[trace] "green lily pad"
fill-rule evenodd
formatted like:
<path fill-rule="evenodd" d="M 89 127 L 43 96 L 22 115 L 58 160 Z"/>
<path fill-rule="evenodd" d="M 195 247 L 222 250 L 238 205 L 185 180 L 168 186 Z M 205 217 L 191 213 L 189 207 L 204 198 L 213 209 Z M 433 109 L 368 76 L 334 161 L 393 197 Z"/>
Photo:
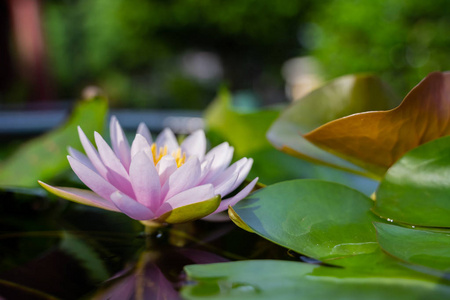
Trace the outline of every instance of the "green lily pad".
<path fill-rule="evenodd" d="M 204 265 L 192 265 L 184 268 L 190 280 L 194 280 L 196 284 L 185 286 L 182 290 L 182 294 L 185 299 L 231 299 L 235 300 L 266 299 L 362 299 L 444 299 L 450 297 L 450 287 L 448 282 L 442 282 L 437 278 L 429 278 L 415 277 L 413 272 L 406 275 L 397 275 L 366 273 L 362 274 L 352 269 L 342 269 L 295 262 L 266 260 L 254 260 Z"/>
<path fill-rule="evenodd" d="M 410 151 L 388 170 L 377 191 L 374 212 L 378 215 L 384 218 L 388 218 L 396 222 L 401 222 L 414 225 L 436 227 L 450 227 L 450 137 L 444 137 L 425 144 Z"/>
<path fill-rule="evenodd" d="M 67 160 L 67 147 L 70 146 L 77 149 L 81 149 L 81 144 L 78 137 L 77 126 L 82 124 L 83 130 L 90 132 L 96 131 L 100 133 L 103 129 L 108 107 L 107 100 L 101 97 L 98 97 L 78 102 L 66 123 L 60 127 L 40 137 L 34 139 L 24 144 L 11 156 L 1 163 L 0 168 L 0 186 L 29 187 L 38 187 L 37 179 L 46 181 L 56 176 L 63 171 L 69 168 Z"/>
<path fill-rule="evenodd" d="M 375 227 L 377 231 L 379 245 L 388 253 L 400 259 L 410 263 L 418 264 L 437 269 L 446 272 L 450 272 L 450 230 L 446 233 L 406 228 L 389 224 L 375 223 Z"/>
<path fill-rule="evenodd" d="M 369 211 L 373 205 L 373 201 L 360 192 L 339 184 L 317 180 L 304 179 L 283 182 L 269 186 L 254 193 L 233 207 L 234 213 L 239 219 L 238 225 L 243 223 L 247 226 L 246 230 L 250 230 L 273 242 L 285 247 L 314 258 L 331 264 L 346 265 L 352 264 L 349 260 L 343 260 L 343 258 L 351 258 L 361 255 L 382 255 L 377 244 L 375 229 L 371 222 L 382 221 Z M 365 256 L 364 261 L 374 260 L 373 257 Z"/>
<path fill-rule="evenodd" d="M 267 134 L 268 138 L 275 147 L 293 156 L 345 170 L 368 176 L 373 176 L 363 169 L 320 148 L 305 139 L 303 135 L 316 128 L 335 119 L 364 111 L 389 109 L 396 100 L 388 86 L 378 78 L 370 75 L 348 75 L 334 80 L 305 96 L 288 107 L 273 124 Z"/>

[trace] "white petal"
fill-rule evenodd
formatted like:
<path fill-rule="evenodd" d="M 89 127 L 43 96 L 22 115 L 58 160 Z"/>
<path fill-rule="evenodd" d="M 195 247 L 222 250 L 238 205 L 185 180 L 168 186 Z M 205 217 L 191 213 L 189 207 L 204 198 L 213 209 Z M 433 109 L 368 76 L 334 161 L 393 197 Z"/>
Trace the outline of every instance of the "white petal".
<path fill-rule="evenodd" d="M 220 205 L 214 213 L 222 212 L 228 208 L 228 206 L 233 206 L 248 195 L 252 190 L 256 184 L 258 180 L 258 177 L 251 182 L 243 189 L 237 194 L 231 198 L 226 199 L 221 201 Z"/>
<path fill-rule="evenodd" d="M 143 151 L 141 151 L 133 157 L 130 167 L 130 177 L 132 186 L 138 202 L 144 205 L 149 208 L 154 212 L 159 208 L 160 202 L 160 189 L 161 189 L 159 176 L 153 163 Z"/>
<path fill-rule="evenodd" d="M 246 162 L 244 166 L 240 169 L 238 178 L 233 186 L 230 190 L 230 192 L 234 190 L 243 183 L 251 169 L 253 163 L 253 159 L 251 158 L 249 158 Z"/>
<path fill-rule="evenodd" d="M 159 175 L 160 177 L 160 183 L 162 187 L 166 182 L 169 177 L 178 169 L 177 164 L 175 158 L 171 155 L 167 155 L 163 157 L 162 157 L 160 161 L 158 163 L 156 167 Z"/>
<path fill-rule="evenodd" d="M 186 153 L 187 157 L 189 157 L 195 155 L 199 158 L 201 162 L 204 157 L 206 149 L 206 139 L 205 134 L 203 130 L 197 130 L 186 138 L 181 144 L 180 148 L 181 146 L 182 151 Z"/>
<path fill-rule="evenodd" d="M 184 191 L 170 198 L 163 203 L 160 208 L 156 213 L 156 218 L 174 209 L 196 203 L 205 201 L 210 199 L 214 197 L 215 195 L 213 186 L 210 184 L 206 184 L 208 185 L 203 185 L 194 187 L 190 189 Z"/>
<path fill-rule="evenodd" d="M 212 164 L 214 160 L 214 158 L 210 160 L 204 160 L 201 164 L 201 175 L 199 181 L 201 183 L 208 174 L 210 170 Z"/>
<path fill-rule="evenodd" d="M 104 178 L 105 178 L 106 180 L 108 171 L 107 169 L 103 163 L 97 151 L 89 140 L 86 136 L 83 131 L 80 127 L 78 127 L 78 131 L 80 139 L 80 140 L 87 155 L 92 164 L 100 175 Z"/>
<path fill-rule="evenodd" d="M 157 137 L 155 142 L 158 147 L 162 147 L 167 146 L 168 153 L 172 153 L 172 152 L 177 150 L 179 147 L 178 143 L 174 134 L 169 128 L 165 128 Z"/>
<path fill-rule="evenodd" d="M 131 161 L 130 150 L 130 146 L 128 140 L 127 140 L 123 130 L 115 116 L 112 116 L 110 122 L 110 133 L 111 141 L 114 151 L 116 155 L 120 160 L 126 169 L 128 170 Z"/>
<path fill-rule="evenodd" d="M 137 134 L 139 134 L 143 136 L 147 141 L 150 146 L 153 142 L 151 134 L 148 128 L 145 124 L 141 122 L 138 127 L 137 132 Z"/>
<path fill-rule="evenodd" d="M 201 174 L 200 163 L 197 157 L 193 156 L 194 157 L 189 158 L 187 162 L 180 167 L 169 177 L 165 183 L 162 188 L 161 196 L 165 199 L 168 199 L 179 193 L 192 187 L 198 183 L 199 178 Z"/>
<path fill-rule="evenodd" d="M 87 166 L 94 171 L 97 172 L 91 161 L 90 161 L 88 157 L 77 150 L 71 147 L 68 147 L 68 151 L 70 155 L 71 156 L 73 157 Z"/>
<path fill-rule="evenodd" d="M 133 141 L 131 148 L 131 156 L 132 158 L 138 153 L 142 151 L 148 150 L 149 151 L 151 150 L 151 146 L 150 145 L 145 137 L 138 133 Z M 153 162 L 153 155 L 150 155 L 151 159 Z"/>
<path fill-rule="evenodd" d="M 206 183 L 210 182 L 215 179 L 215 177 L 227 167 L 228 167 L 231 161 L 233 156 L 234 148 L 229 146 L 229 145 L 226 141 L 210 150 L 205 156 L 205 160 L 213 160 L 212 164 L 208 173 L 202 181 L 202 183 Z"/>
<path fill-rule="evenodd" d="M 247 158 L 243 158 L 236 162 L 221 173 L 220 173 L 212 183 L 215 188 L 215 192 L 219 194 L 223 197 L 235 189 L 235 184 L 239 177 L 241 170 L 246 164 L 248 160 Z"/>

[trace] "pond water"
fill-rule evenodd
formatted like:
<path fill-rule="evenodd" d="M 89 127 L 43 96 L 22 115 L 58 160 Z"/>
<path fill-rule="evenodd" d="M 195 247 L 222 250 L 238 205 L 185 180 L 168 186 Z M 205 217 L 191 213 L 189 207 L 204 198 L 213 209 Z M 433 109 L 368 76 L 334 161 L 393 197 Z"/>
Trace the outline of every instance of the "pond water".
<path fill-rule="evenodd" d="M 164 299 L 176 299 L 181 286 L 189 283 L 183 271 L 185 265 L 260 258 L 285 259 L 293 259 L 294 254 L 286 252 L 287 250 L 240 229 L 231 222 L 214 223 L 201 220 L 162 228 L 150 234 L 145 234 L 142 224 L 121 214 L 75 204 L 55 198 L 49 198 L 39 190 L 1 190 L 0 215 L 0 299 L 156 299 L 160 296 Z"/>

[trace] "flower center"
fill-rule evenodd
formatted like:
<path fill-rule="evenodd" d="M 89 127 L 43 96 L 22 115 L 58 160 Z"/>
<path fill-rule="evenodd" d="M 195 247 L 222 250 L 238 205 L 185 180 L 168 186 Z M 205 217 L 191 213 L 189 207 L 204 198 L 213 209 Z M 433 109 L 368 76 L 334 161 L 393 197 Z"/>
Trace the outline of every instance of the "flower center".
<path fill-rule="evenodd" d="M 156 144 L 154 142 L 151 146 L 151 151 L 153 156 L 153 160 L 155 164 L 155 165 L 166 155 L 168 151 L 167 146 L 161 147 L 158 148 Z M 178 150 L 172 152 L 171 155 L 174 157 L 178 167 L 182 166 L 185 163 L 186 159 L 186 153 L 182 152 L 181 148 L 176 149 Z"/>

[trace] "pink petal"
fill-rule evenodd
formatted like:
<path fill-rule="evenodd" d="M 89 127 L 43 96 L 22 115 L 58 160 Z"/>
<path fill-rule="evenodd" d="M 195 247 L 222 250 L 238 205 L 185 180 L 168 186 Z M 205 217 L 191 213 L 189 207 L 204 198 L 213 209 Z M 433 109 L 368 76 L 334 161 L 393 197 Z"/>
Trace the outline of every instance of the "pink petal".
<path fill-rule="evenodd" d="M 128 174 L 121 162 L 109 146 L 101 136 L 101 135 L 96 132 L 94 134 L 99 153 L 102 160 L 108 171 L 106 179 L 111 183 L 118 189 L 125 193 L 129 196 L 133 198 L 135 197 L 133 190 L 131 186 L 130 179 Z"/>
<path fill-rule="evenodd" d="M 223 200 L 221 202 L 214 214 L 226 210 L 229 206 L 233 206 L 238 202 L 247 196 L 252 190 L 256 184 L 259 178 L 257 177 L 251 182 L 243 189 L 237 194 L 234 197 Z"/>
<path fill-rule="evenodd" d="M 199 179 L 199 182 L 202 182 L 208 174 L 211 168 L 211 166 L 214 160 L 214 156 L 212 159 L 208 160 L 203 160 L 203 162 L 201 164 L 201 175 Z"/>
<path fill-rule="evenodd" d="M 137 130 L 137 134 L 139 134 L 143 136 L 147 141 L 150 146 L 153 142 L 151 134 L 148 128 L 145 124 L 146 123 L 140 123 Z"/>
<path fill-rule="evenodd" d="M 102 177 L 106 179 L 107 177 L 108 170 L 107 169 L 101 160 L 101 159 L 97 151 L 86 136 L 80 127 L 78 127 L 78 131 L 80 139 L 81 142 L 87 155 L 87 156 L 97 171 Z"/>
<path fill-rule="evenodd" d="M 119 210 L 130 217 L 137 220 L 148 220 L 154 218 L 154 214 L 150 209 L 119 191 L 116 191 L 110 195 L 110 198 L 114 203 Z"/>
<path fill-rule="evenodd" d="M 131 161 L 130 152 L 130 146 L 122 128 L 119 123 L 116 117 L 112 115 L 110 122 L 110 133 L 111 143 L 113 147 L 115 153 L 122 163 L 124 167 L 128 170 Z"/>
<path fill-rule="evenodd" d="M 196 156 L 189 158 L 187 162 L 180 167 L 169 177 L 165 183 L 162 188 L 161 197 L 168 199 L 179 193 L 192 187 L 198 182 L 201 172 L 200 163 Z"/>
<path fill-rule="evenodd" d="M 165 201 L 161 206 L 156 213 L 156 217 L 159 217 L 164 214 L 174 209 L 196 203 L 205 201 L 210 199 L 214 197 L 215 195 L 214 191 L 214 187 L 210 183 L 205 185 L 197 186 L 179 193 Z"/>
<path fill-rule="evenodd" d="M 117 189 L 97 173 L 86 166 L 79 161 L 68 155 L 69 162 L 73 170 L 83 183 L 87 186 L 93 191 L 105 199 L 109 199 L 110 195 L 117 190 Z"/>
<path fill-rule="evenodd" d="M 176 251 L 178 252 L 178 253 L 194 262 L 196 264 L 208 264 L 222 262 L 228 262 L 229 260 L 213 253 L 201 250 L 194 249 L 190 248 L 182 248 Z"/>
<path fill-rule="evenodd" d="M 233 186 L 230 190 L 230 192 L 234 190 L 243 183 L 251 169 L 253 163 L 253 159 L 251 158 L 249 158 L 246 162 L 244 166 L 240 169 L 238 178 Z"/>
<path fill-rule="evenodd" d="M 202 181 L 202 183 L 210 182 L 221 172 L 229 165 L 231 161 L 233 156 L 234 148 L 229 146 L 229 145 L 226 141 L 210 150 L 205 156 L 205 160 L 213 160 L 210 170 Z"/>
<path fill-rule="evenodd" d="M 202 218 L 202 220 L 210 222 L 226 222 L 231 221 L 229 215 L 228 217 L 228 213 L 224 211 L 217 213 L 213 213 L 207 216 Z"/>
<path fill-rule="evenodd" d="M 242 158 L 229 167 L 224 171 L 218 175 L 212 183 L 214 185 L 216 193 L 220 194 L 223 197 L 235 189 L 234 186 L 239 177 L 242 167 L 247 163 L 248 159 L 246 158 Z"/>
<path fill-rule="evenodd" d="M 158 171 L 160 178 L 160 182 L 161 186 L 163 186 L 169 177 L 178 169 L 177 164 L 175 158 L 170 155 L 165 155 L 167 156 L 162 157 L 160 161 L 158 163 L 156 167 Z"/>
<path fill-rule="evenodd" d="M 145 150 L 151 150 L 151 147 L 146 138 L 138 133 L 137 133 L 131 147 L 131 156 L 132 158 L 138 153 Z M 150 155 L 152 162 L 153 160 L 153 155 Z"/>
<path fill-rule="evenodd" d="M 203 130 L 197 130 L 186 138 L 182 143 L 180 147 L 181 147 L 182 151 L 184 151 L 188 157 L 195 155 L 199 158 L 200 162 L 202 160 L 205 154 L 206 148 L 206 139 L 205 134 Z"/>
<path fill-rule="evenodd" d="M 232 191 L 231 189 L 238 177 L 238 173 L 236 172 L 234 172 L 225 176 L 227 177 L 219 183 L 221 184 L 215 185 L 214 184 L 215 189 L 215 193 L 221 195 L 221 197 L 225 196 Z"/>
<path fill-rule="evenodd" d="M 87 166 L 91 169 L 96 172 L 96 170 L 92 163 L 87 156 L 83 154 L 77 150 L 71 147 L 68 147 L 68 151 L 70 155 L 82 163 Z"/>
<path fill-rule="evenodd" d="M 181 299 L 178 293 L 175 289 L 170 281 L 168 280 L 157 266 L 157 265 L 150 261 L 146 263 L 144 268 L 144 272 L 136 273 L 137 278 L 136 281 L 136 291 L 134 299 L 141 299 L 164 300 L 177 300 Z M 142 296 L 138 291 L 142 290 Z M 139 278 L 139 276 L 143 276 L 143 278 Z M 139 283 L 144 283 L 140 285 Z"/>
<path fill-rule="evenodd" d="M 159 208 L 160 202 L 160 179 L 157 171 L 153 163 L 145 153 L 141 151 L 133 157 L 130 168 L 130 177 L 132 186 L 138 202 L 144 205 L 149 208 L 154 212 Z"/>
<path fill-rule="evenodd" d="M 162 147 L 167 146 L 167 149 L 169 154 L 178 149 L 179 147 L 177 140 L 173 132 L 169 128 L 165 128 L 157 137 L 155 142 L 158 147 Z"/>
<path fill-rule="evenodd" d="M 104 199 L 93 192 L 88 190 L 66 187 L 56 187 L 52 186 L 40 181 L 38 181 L 41 186 L 48 191 L 62 198 L 86 205 L 100 208 L 113 211 L 119 211 L 114 205 L 113 203 L 109 201 Z"/>

